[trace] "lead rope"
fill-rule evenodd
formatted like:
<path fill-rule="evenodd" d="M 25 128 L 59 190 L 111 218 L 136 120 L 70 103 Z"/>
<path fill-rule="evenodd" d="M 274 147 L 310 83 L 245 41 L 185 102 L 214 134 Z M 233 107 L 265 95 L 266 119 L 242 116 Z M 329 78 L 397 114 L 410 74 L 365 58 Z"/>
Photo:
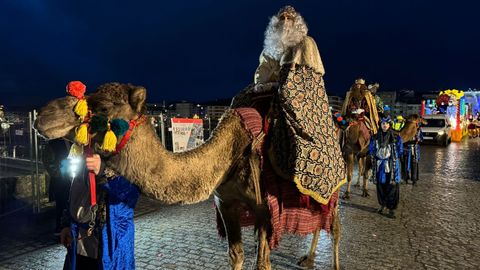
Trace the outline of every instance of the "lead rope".
<path fill-rule="evenodd" d="M 260 174 L 261 174 L 259 166 L 259 160 L 255 157 L 258 157 L 258 155 L 252 155 L 254 154 L 258 146 L 262 143 L 265 136 L 265 132 L 260 132 L 257 136 L 253 141 L 251 147 L 251 156 L 249 160 L 249 164 L 251 169 L 252 176 L 254 183 L 255 194 L 257 206 L 262 204 L 262 200 L 260 186 Z"/>
<path fill-rule="evenodd" d="M 89 171 L 88 173 L 89 177 L 90 197 L 91 204 L 90 207 L 91 213 L 91 217 L 88 225 L 87 236 L 89 236 L 93 235 L 94 227 L 95 229 L 96 220 L 96 216 L 98 208 L 98 205 L 96 199 L 96 179 L 95 175 L 93 171 Z M 90 147 L 86 147 L 85 155 L 88 156 L 92 156 L 92 151 Z"/>

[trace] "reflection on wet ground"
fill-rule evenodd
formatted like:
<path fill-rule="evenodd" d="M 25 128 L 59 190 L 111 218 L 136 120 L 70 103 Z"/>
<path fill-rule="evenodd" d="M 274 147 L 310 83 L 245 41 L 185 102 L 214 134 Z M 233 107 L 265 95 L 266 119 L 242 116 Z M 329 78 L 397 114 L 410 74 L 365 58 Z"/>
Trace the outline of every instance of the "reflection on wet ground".
<path fill-rule="evenodd" d="M 480 202 L 479 198 L 480 190 L 480 139 L 473 139 L 458 143 L 453 143 L 446 147 L 427 145 L 421 146 L 420 179 L 416 186 L 402 184 L 397 219 L 390 219 L 374 212 L 378 206 L 374 185 L 369 184 L 371 198 L 362 198 L 360 189 L 352 187 L 352 200 L 340 202 L 340 214 L 342 222 L 342 233 L 340 249 L 340 258 L 342 269 L 480 269 L 480 236 Z M 195 205 L 158 207 L 158 211 L 136 218 L 136 237 L 135 248 L 137 269 L 229 269 L 226 251 L 227 243 L 219 239 L 215 227 L 215 220 L 211 200 Z M 27 254 L 0 262 L 0 269 L 61 269 L 65 251 L 59 244 L 31 250 Z M 298 269 L 294 264 L 309 248 L 311 236 L 302 237 L 288 235 L 283 237 L 280 247 L 271 253 L 272 269 Z M 323 231 L 318 246 L 315 269 L 331 269 L 331 244 L 329 238 Z M 245 250 L 245 262 L 244 269 L 253 269 L 256 243 L 254 239 L 252 228 L 243 230 Z"/>

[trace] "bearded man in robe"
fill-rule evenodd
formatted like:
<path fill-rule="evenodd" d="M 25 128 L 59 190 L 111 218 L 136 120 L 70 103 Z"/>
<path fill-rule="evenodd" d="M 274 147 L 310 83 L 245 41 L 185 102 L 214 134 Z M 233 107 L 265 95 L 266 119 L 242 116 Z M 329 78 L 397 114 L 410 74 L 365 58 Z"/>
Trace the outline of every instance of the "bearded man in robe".
<path fill-rule="evenodd" d="M 265 32 L 264 47 L 260 55 L 259 64 L 254 75 L 254 83 L 242 92 L 251 98 L 244 99 L 241 93 L 233 99 L 232 107 L 236 107 L 254 104 L 259 96 L 269 105 L 265 116 L 270 124 L 268 134 L 269 143 L 268 156 L 272 166 L 277 175 L 295 182 L 300 192 L 309 196 L 322 204 L 326 204 L 331 196 L 345 181 L 345 164 L 341 154 L 340 147 L 335 135 L 335 130 L 324 85 L 323 78 L 325 71 L 317 46 L 313 38 L 308 35 L 308 28 L 302 16 L 292 6 L 286 6 L 271 18 Z"/>

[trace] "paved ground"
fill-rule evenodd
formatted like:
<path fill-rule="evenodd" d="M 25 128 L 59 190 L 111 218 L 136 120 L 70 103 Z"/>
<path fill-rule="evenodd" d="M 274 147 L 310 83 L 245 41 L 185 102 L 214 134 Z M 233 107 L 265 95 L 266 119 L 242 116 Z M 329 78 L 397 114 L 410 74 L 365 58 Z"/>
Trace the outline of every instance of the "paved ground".
<path fill-rule="evenodd" d="M 421 181 L 415 186 L 401 185 L 401 200 L 396 220 L 389 219 L 374 212 L 377 207 L 376 197 L 362 198 L 360 190 L 354 188 L 351 201 L 341 201 L 340 211 L 343 226 L 340 255 L 342 269 L 480 269 L 480 210 L 480 170 L 478 166 L 480 159 L 480 139 L 475 139 L 444 148 L 433 146 L 422 146 Z M 185 206 L 160 206 L 144 198 L 137 212 L 142 215 L 136 217 L 136 256 L 138 269 L 228 269 L 226 251 L 226 242 L 219 239 L 216 233 L 212 200 L 195 205 Z M 9 243 L 4 231 L 0 231 L 0 269 L 61 269 L 65 251 L 61 246 L 53 244 L 52 239 L 27 249 L 19 231 L 18 241 Z M 307 251 L 311 237 L 285 236 L 280 247 L 272 253 L 271 260 L 274 269 L 300 269 L 295 266 L 296 260 Z M 315 269 L 330 269 L 331 250 L 329 237 L 322 233 L 322 238 L 318 245 L 318 253 Z M 245 269 L 254 269 L 255 243 L 252 229 L 244 229 L 246 258 Z M 35 235 L 39 239 L 43 239 L 44 232 Z M 374 186 L 370 185 L 371 194 L 375 195 Z"/>

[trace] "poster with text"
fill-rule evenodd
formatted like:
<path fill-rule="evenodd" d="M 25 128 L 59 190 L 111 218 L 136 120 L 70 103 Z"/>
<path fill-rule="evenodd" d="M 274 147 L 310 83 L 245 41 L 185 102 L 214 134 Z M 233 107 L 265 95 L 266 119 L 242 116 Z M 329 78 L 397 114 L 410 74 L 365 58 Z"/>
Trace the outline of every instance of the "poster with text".
<path fill-rule="evenodd" d="M 172 136 L 173 152 L 181 152 L 193 149 L 204 143 L 203 134 L 203 119 L 177 118 L 172 118 Z"/>

